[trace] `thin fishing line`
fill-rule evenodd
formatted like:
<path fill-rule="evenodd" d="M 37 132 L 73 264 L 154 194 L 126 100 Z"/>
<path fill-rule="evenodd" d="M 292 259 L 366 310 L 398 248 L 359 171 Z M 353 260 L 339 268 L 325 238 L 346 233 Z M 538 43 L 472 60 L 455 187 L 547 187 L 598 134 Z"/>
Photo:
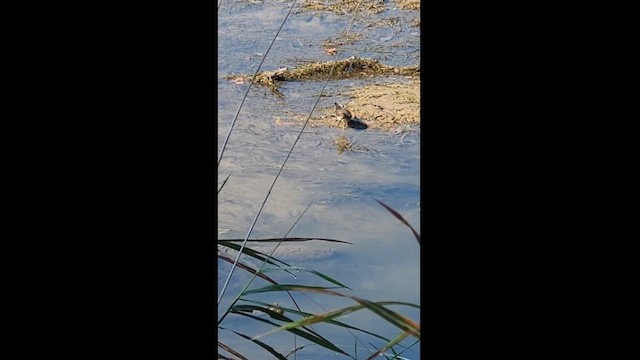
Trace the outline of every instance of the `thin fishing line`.
<path fill-rule="evenodd" d="M 226 136 L 219 156 L 217 162 L 217 167 L 219 167 L 222 156 L 226 148 L 228 141 L 241 109 L 248 94 L 261 67 L 264 62 L 276 39 L 291 13 L 294 7 L 298 0 L 294 0 L 291 6 L 289 11 L 282 22 L 261 61 L 253 76 L 253 77 L 244 95 L 232 122 L 228 132 Z"/>

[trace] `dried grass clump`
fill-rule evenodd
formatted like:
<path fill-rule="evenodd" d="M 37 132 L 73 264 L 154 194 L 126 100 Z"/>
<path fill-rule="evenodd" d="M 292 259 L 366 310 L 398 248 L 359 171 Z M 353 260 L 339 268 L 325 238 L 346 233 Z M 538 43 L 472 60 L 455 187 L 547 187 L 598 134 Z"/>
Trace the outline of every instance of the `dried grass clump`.
<path fill-rule="evenodd" d="M 420 0 L 396 0 L 396 4 L 397 3 L 399 8 L 407 10 L 420 10 Z"/>
<path fill-rule="evenodd" d="M 415 66 L 401 67 L 395 67 L 382 64 L 376 60 L 353 57 L 352 58 L 335 61 L 317 62 L 306 64 L 292 70 L 285 68 L 273 71 L 266 71 L 258 73 L 255 79 L 255 83 L 269 88 L 279 96 L 284 96 L 277 90 L 282 81 L 302 81 L 306 80 L 315 81 L 325 80 L 330 73 L 332 80 L 337 80 L 351 78 L 359 78 L 390 75 L 396 75 L 414 77 L 420 77 L 420 69 L 419 65 Z M 239 84 L 250 81 L 251 77 L 247 75 L 231 75 L 224 78 Z M 334 66 L 333 74 L 331 71 Z"/>
<path fill-rule="evenodd" d="M 373 15 L 381 13 L 387 10 L 384 3 L 384 0 L 305 0 L 301 6 L 303 10 L 327 11 L 339 14 L 351 14 L 355 11 L 362 12 L 366 12 Z"/>

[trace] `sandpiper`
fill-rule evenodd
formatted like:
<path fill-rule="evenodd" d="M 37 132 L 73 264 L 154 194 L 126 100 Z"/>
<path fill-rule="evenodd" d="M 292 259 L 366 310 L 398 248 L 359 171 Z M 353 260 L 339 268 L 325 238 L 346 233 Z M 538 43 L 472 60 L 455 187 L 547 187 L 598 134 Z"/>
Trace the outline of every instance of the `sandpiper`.
<path fill-rule="evenodd" d="M 348 121 L 352 118 L 352 114 L 346 109 L 342 106 L 336 102 L 335 105 L 336 116 L 338 120 L 343 122 L 346 125 L 348 125 Z"/>

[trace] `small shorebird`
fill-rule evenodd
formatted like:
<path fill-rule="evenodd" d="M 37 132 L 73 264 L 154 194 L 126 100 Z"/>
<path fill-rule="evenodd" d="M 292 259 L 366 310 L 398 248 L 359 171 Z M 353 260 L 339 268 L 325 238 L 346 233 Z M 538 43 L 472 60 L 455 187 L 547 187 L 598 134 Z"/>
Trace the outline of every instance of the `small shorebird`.
<path fill-rule="evenodd" d="M 348 121 L 352 118 L 352 114 L 345 108 L 336 102 L 335 105 L 336 116 L 338 120 L 343 122 L 346 125 L 348 125 Z"/>

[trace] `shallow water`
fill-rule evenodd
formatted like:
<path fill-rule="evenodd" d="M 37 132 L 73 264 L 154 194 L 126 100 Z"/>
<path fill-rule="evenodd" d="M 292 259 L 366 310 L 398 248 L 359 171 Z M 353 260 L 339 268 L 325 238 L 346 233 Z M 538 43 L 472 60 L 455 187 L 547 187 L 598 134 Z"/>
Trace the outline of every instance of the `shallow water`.
<path fill-rule="evenodd" d="M 251 239 L 283 236 L 310 202 L 310 208 L 288 236 L 332 238 L 351 242 L 355 245 L 314 242 L 297 244 L 304 255 L 285 260 L 293 265 L 314 269 L 334 278 L 353 289 L 344 293 L 375 301 L 403 301 L 420 305 L 419 246 L 411 231 L 373 200 L 378 199 L 398 211 L 420 233 L 419 173 L 420 159 L 420 127 L 403 134 L 385 133 L 381 131 L 307 127 L 275 185 L 252 234 Z M 285 83 L 282 100 L 261 87 L 252 88 L 241 110 L 218 170 L 218 187 L 230 173 L 229 180 L 218 197 L 218 227 L 230 230 L 219 238 L 227 239 L 244 237 L 298 133 L 300 126 L 276 126 L 274 120 L 278 116 L 287 121 L 287 110 L 305 114 L 310 111 L 322 87 L 320 82 Z M 219 11 L 218 50 L 218 155 L 248 84 L 238 85 L 225 80 L 224 76 L 233 73 L 254 73 L 292 1 L 234 2 L 224 1 Z M 321 45 L 325 39 L 334 38 L 347 27 L 350 16 L 327 13 L 312 15 L 294 10 L 262 66 L 262 70 L 296 66 L 302 60 L 336 60 L 323 52 Z M 367 35 L 362 42 L 343 48 L 345 58 L 352 55 L 375 58 L 391 65 L 412 65 L 418 62 L 419 53 L 406 46 L 392 53 L 352 53 L 359 45 L 374 48 L 386 37 L 392 41 L 411 40 L 419 47 L 418 28 L 407 29 L 392 37 L 387 29 L 366 29 L 363 25 L 354 29 Z M 392 338 L 401 332 L 368 311 L 358 311 L 337 320 Z M 296 293 L 294 297 L 303 310 L 315 313 L 355 304 L 349 299 Z M 220 340 L 252 359 L 271 357 L 265 351 L 228 331 L 219 331 Z M 271 330 L 271 326 L 230 314 L 221 325 L 252 336 Z M 352 355 L 355 338 L 343 329 L 324 325 L 314 325 L 314 329 Z M 350 86 L 359 85 L 362 81 L 346 80 L 329 82 L 318 107 L 329 107 L 335 102 L 345 102 L 340 92 Z M 285 355 L 292 349 L 309 342 L 282 332 L 261 339 Z M 301 271 L 294 277 L 288 274 L 270 274 L 283 283 L 328 286 L 327 282 Z M 243 270 L 236 270 L 219 309 L 224 309 L 250 278 Z M 317 346 L 307 346 L 297 354 L 298 358 L 311 359 L 345 358 Z M 342 134 L 369 151 L 349 151 L 339 154 L 333 141 Z M 257 294 L 253 299 L 292 308 L 290 299 L 279 293 Z M 355 333 L 364 343 L 358 343 L 358 359 L 368 357 L 364 348 L 370 342 L 379 347 L 383 343 L 366 335 Z M 419 310 L 407 307 L 391 307 L 409 318 L 419 321 Z M 414 346 L 401 355 L 410 359 L 420 359 L 419 346 Z M 417 16 L 416 12 L 390 11 L 378 17 Z M 219 290 L 230 268 L 229 264 L 220 262 Z M 408 347 L 414 340 L 410 338 L 401 343 Z M 265 285 L 263 281 L 255 281 L 254 287 Z"/>

